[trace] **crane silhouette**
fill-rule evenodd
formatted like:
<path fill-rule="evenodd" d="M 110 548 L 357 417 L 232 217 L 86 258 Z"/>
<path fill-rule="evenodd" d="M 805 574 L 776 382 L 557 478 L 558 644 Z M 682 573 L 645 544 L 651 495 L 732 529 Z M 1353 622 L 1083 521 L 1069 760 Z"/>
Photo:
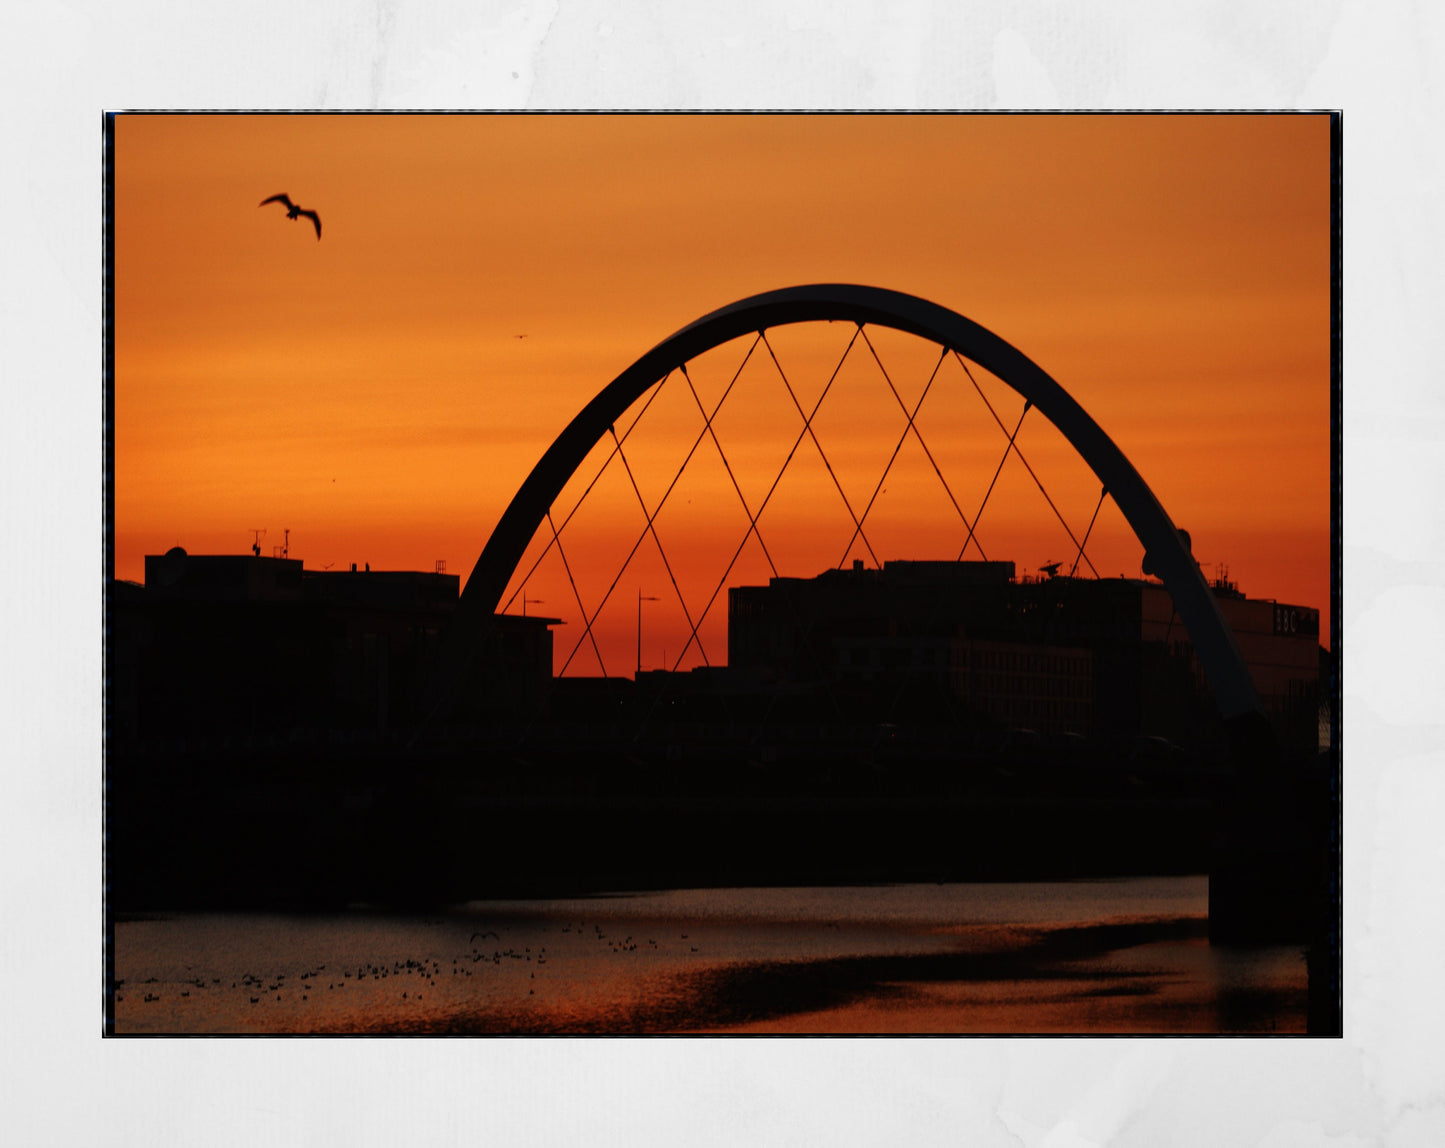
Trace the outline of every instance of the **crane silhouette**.
<path fill-rule="evenodd" d="M 308 217 L 314 224 L 318 241 L 321 236 L 321 222 L 317 213 L 313 210 L 303 209 L 292 202 L 286 193 L 280 193 L 263 200 L 259 206 L 274 202 L 279 202 L 287 208 L 287 218 L 293 221 L 302 216 Z"/>

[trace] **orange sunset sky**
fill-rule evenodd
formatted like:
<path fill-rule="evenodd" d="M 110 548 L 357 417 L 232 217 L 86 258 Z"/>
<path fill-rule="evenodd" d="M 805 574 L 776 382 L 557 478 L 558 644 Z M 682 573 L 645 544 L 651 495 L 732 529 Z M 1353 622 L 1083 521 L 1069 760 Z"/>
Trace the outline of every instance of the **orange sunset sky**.
<path fill-rule="evenodd" d="M 1317 607 L 1329 643 L 1330 125 L 1326 116 L 388 116 L 120 116 L 114 122 L 115 576 L 141 581 L 144 557 L 180 544 L 192 553 L 246 553 L 258 528 L 264 554 L 284 540 L 308 568 L 445 569 L 466 578 L 497 518 L 550 441 L 599 389 L 650 347 L 701 315 L 747 295 L 802 283 L 857 282 L 916 294 L 980 322 L 1039 363 L 1102 425 L 1152 487 L 1210 576 L 1225 569 L 1247 594 Z M 539 537 L 505 607 L 559 618 L 557 668 L 630 674 L 643 594 L 645 667 L 725 660 L 725 593 L 699 626 L 705 654 L 687 638 L 715 589 L 862 560 L 957 558 L 965 536 L 954 502 L 975 517 L 1007 441 L 962 368 L 930 345 L 870 327 L 871 348 L 854 346 L 813 427 L 855 512 L 876 496 L 860 538 L 816 448 L 806 439 L 746 545 L 747 519 L 712 440 L 704 440 L 655 521 L 663 550 L 648 536 L 617 575 L 653 510 L 714 407 L 752 346 L 748 338 L 710 351 L 688 367 L 699 399 L 672 377 L 624 447 L 638 490 L 615 460 L 551 552 Z M 803 425 L 770 357 L 810 408 L 854 334 L 845 324 L 780 329 L 752 351 L 714 425 L 743 494 L 755 512 Z M 1028 475 L 1013 459 L 1000 475 L 969 557 L 1013 560 L 1022 575 L 1077 553 Z M 1018 445 L 1079 538 L 1099 503 L 1099 484 L 1036 411 L 1025 418 Z M 1107 501 L 1086 548 L 1098 574 L 1139 576 L 1141 548 Z M 975 380 L 1011 430 L 1023 401 L 976 367 Z M 553 510 L 558 527 L 607 456 L 591 458 Z M 257 206 L 278 191 L 321 214 L 323 237 L 276 205 Z M 945 476 L 946 489 L 900 414 L 928 390 L 915 424 Z M 589 642 L 582 622 L 615 582 Z"/>

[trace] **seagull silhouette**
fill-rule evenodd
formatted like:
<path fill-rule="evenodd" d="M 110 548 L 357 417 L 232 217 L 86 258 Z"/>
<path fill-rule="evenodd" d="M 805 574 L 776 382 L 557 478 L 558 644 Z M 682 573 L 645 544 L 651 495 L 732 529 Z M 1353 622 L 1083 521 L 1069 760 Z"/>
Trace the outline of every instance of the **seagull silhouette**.
<path fill-rule="evenodd" d="M 318 214 L 313 210 L 302 209 L 291 201 L 286 193 L 281 193 L 264 199 L 259 206 L 274 202 L 279 202 L 287 208 L 287 218 L 294 221 L 300 216 L 305 216 L 311 219 L 315 227 L 318 241 L 321 236 L 321 223 Z"/>

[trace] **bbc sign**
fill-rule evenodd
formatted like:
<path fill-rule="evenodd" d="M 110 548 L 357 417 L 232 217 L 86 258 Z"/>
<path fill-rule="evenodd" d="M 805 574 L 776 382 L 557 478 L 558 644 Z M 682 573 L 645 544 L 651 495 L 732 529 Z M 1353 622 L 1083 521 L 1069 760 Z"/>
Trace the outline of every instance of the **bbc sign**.
<path fill-rule="evenodd" d="M 1274 635 L 1299 636 L 1319 636 L 1319 611 L 1314 609 L 1275 604 L 1273 614 L 1273 631 Z"/>

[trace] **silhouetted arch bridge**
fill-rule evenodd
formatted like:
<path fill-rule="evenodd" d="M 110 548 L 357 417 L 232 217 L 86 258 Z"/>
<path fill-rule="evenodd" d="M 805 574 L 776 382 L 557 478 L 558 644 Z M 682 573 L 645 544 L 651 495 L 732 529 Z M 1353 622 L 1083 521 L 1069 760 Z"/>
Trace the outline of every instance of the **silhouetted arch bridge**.
<path fill-rule="evenodd" d="M 976 363 L 1013 389 L 1057 428 L 1092 470 L 1145 549 L 1147 567 L 1164 582 L 1193 643 L 1227 727 L 1234 730 L 1265 725 L 1259 699 L 1233 635 L 1185 541 L 1151 489 L 1110 437 L 1063 387 L 1021 351 L 977 323 L 949 309 L 905 293 L 862 285 L 826 284 L 785 288 L 742 299 L 695 320 L 648 351 L 604 388 L 568 424 L 529 474 L 493 530 L 466 584 L 444 644 L 442 661 L 443 703 L 479 645 L 524 554 L 570 478 L 626 411 L 655 385 L 703 353 L 740 337 L 788 325 L 832 321 L 895 329 L 932 342 L 948 353 Z M 848 507 L 858 534 L 866 517 Z M 810 417 L 798 406 L 805 423 L 799 439 L 810 432 Z M 744 506 L 754 531 L 759 513 Z"/>

